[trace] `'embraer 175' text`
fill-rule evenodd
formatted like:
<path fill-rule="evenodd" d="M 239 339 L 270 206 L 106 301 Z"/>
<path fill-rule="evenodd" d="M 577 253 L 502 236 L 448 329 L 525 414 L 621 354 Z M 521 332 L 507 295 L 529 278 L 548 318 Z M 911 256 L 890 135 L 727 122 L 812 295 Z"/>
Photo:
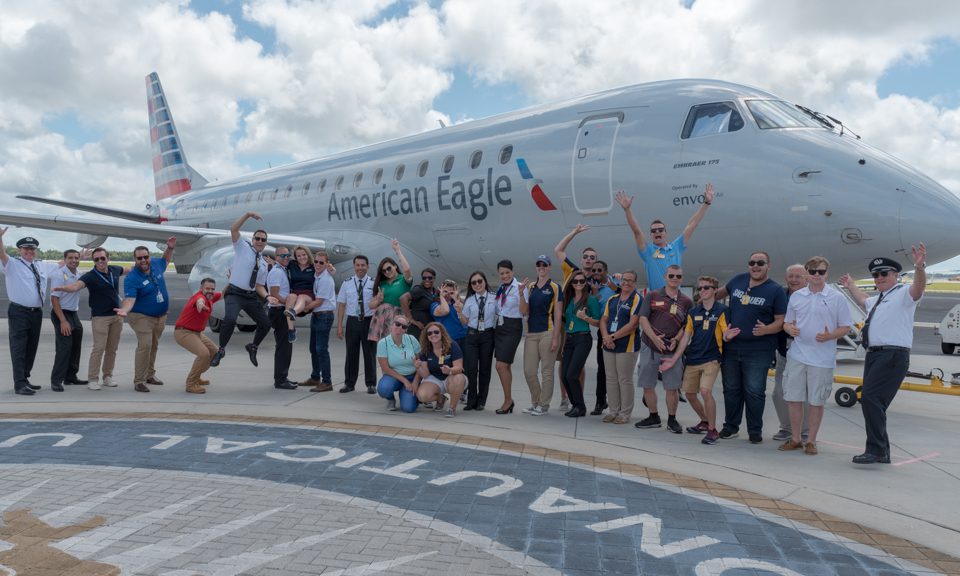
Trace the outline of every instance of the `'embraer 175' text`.
<path fill-rule="evenodd" d="M 338 197 L 336 193 L 331 193 L 328 209 L 328 221 L 338 221 L 426 213 L 433 209 L 441 211 L 458 210 L 469 210 L 472 218 L 478 221 L 486 219 L 490 208 L 496 205 L 507 206 L 512 204 L 512 184 L 509 176 L 501 175 L 494 182 L 493 169 L 489 168 L 485 178 L 478 178 L 468 181 L 453 180 L 447 175 L 438 177 L 435 195 L 431 199 L 425 186 L 370 192 Z"/>

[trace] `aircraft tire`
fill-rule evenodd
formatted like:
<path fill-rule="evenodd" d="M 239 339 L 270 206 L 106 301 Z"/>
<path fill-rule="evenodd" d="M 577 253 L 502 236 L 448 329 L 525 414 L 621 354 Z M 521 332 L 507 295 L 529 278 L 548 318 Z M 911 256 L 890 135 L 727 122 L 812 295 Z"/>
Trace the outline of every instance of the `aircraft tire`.
<path fill-rule="evenodd" d="M 941 342 L 941 350 L 943 354 L 947 355 L 951 355 L 955 352 L 956 344 Z"/>

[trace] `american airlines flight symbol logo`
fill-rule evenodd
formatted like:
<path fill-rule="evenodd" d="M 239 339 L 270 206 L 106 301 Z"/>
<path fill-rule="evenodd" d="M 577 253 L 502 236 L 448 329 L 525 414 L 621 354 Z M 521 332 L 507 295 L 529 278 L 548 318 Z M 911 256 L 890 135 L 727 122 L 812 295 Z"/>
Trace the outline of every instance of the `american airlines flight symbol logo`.
<path fill-rule="evenodd" d="M 550 199 L 546 195 L 541 186 L 542 180 L 534 177 L 523 158 L 517 158 L 517 165 L 522 178 L 526 184 L 533 200 L 537 207 L 543 211 L 553 211 L 557 209 Z"/>

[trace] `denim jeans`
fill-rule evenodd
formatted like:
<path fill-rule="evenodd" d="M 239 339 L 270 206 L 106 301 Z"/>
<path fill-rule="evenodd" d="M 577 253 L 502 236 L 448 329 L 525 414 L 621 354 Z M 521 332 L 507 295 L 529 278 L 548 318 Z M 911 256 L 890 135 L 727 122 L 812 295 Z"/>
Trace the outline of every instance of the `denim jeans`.
<path fill-rule="evenodd" d="M 723 428 L 732 432 L 739 432 L 745 405 L 746 409 L 747 430 L 750 436 L 762 436 L 767 373 L 775 361 L 775 350 L 733 350 L 725 349 L 721 369 L 724 395 L 725 417 Z"/>
<path fill-rule="evenodd" d="M 377 386 L 377 392 L 380 397 L 390 400 L 394 398 L 394 394 L 399 391 L 399 406 L 402 411 L 406 413 L 411 413 L 417 410 L 419 402 L 415 394 L 407 390 L 405 386 L 397 379 L 388 375 L 383 375 L 380 379 Z M 405 377 L 411 381 L 415 378 L 415 374 L 410 374 Z"/>
<path fill-rule="evenodd" d="M 331 363 L 329 351 L 329 339 L 334 320 L 334 312 L 313 313 L 311 317 L 310 347 L 312 363 L 311 379 L 332 385 Z"/>

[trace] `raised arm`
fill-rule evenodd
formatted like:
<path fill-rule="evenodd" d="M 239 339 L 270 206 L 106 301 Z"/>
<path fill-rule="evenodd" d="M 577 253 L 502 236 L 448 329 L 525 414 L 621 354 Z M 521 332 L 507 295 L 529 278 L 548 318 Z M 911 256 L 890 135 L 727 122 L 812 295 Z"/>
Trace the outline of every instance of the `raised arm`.
<path fill-rule="evenodd" d="M 247 219 L 252 218 L 256 220 L 262 220 L 261 216 L 255 212 L 247 212 L 238 218 L 230 227 L 231 237 L 232 242 L 237 242 L 240 238 L 240 229 Z"/>
<path fill-rule="evenodd" d="M 563 263 L 566 259 L 566 248 L 575 236 L 590 229 L 588 225 L 579 224 L 563 237 L 554 249 L 554 254 L 558 262 Z"/>
<path fill-rule="evenodd" d="M 859 288 L 849 274 L 844 274 L 839 278 L 838 282 L 847 289 L 856 302 L 860 307 L 865 309 L 865 301 L 868 297 L 866 293 Z"/>
<path fill-rule="evenodd" d="M 176 236 L 172 236 L 167 239 L 167 246 L 162 257 L 168 265 L 171 261 L 176 244 Z"/>
<path fill-rule="evenodd" d="M 714 191 L 711 183 L 707 183 L 704 196 L 704 201 L 688 222 L 683 232 L 684 242 L 685 244 L 689 242 L 695 230 L 705 215 L 713 201 L 714 197 Z"/>
<path fill-rule="evenodd" d="M 634 200 L 634 196 L 628 196 L 622 189 L 616 193 L 616 201 L 622 207 L 624 211 L 627 223 L 633 234 L 637 248 L 641 251 L 645 250 L 645 242 L 644 235 L 632 212 L 632 204 Z"/>
<path fill-rule="evenodd" d="M 6 252 L 6 248 L 3 241 L 3 237 L 6 232 L 9 228 L 0 228 L 0 262 L 4 267 L 7 265 L 9 258 L 8 254 Z"/>
<path fill-rule="evenodd" d="M 925 265 L 925 255 L 926 257 L 925 245 L 921 242 L 919 247 L 911 246 L 911 252 L 914 265 L 914 279 L 910 289 L 910 294 L 914 301 L 920 300 L 925 290 L 926 282 Z"/>
<path fill-rule="evenodd" d="M 400 244 L 397 239 L 393 239 L 391 243 L 393 249 L 396 255 L 400 269 L 404 277 L 408 284 L 412 284 L 412 276 L 411 269 L 408 262 L 402 252 Z"/>

